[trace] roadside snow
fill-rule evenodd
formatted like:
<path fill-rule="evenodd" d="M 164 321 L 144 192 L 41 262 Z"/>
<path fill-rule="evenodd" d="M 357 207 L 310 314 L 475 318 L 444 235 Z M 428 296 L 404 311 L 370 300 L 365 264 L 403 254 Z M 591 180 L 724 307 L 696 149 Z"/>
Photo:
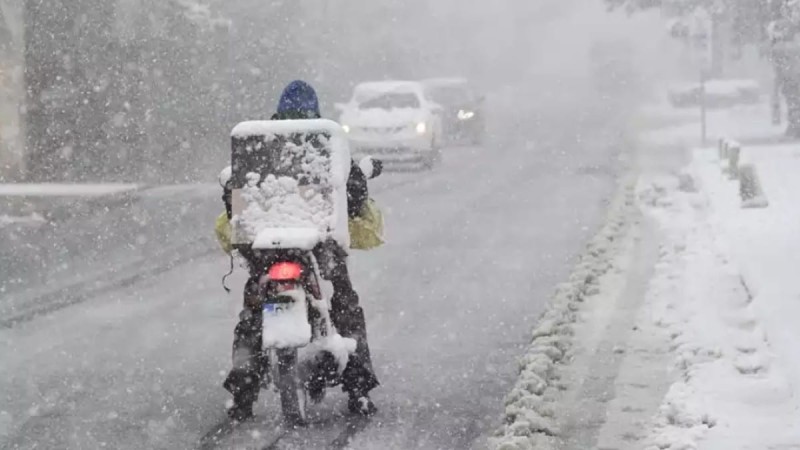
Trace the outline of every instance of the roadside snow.
<path fill-rule="evenodd" d="M 610 208 L 609 219 L 604 227 L 588 245 L 586 251 L 567 282 L 558 287 L 549 307 L 541 317 L 532 334 L 532 340 L 527 352 L 520 360 L 520 372 L 517 382 L 505 399 L 506 406 L 502 425 L 488 441 L 489 448 L 495 450 L 558 449 L 560 430 L 559 404 L 566 395 L 564 391 L 573 386 L 567 386 L 563 379 L 563 368 L 572 359 L 573 325 L 577 319 L 577 312 L 585 301 L 593 301 L 595 296 L 604 295 L 600 287 L 613 273 L 627 248 L 621 243 L 630 226 L 629 220 L 633 206 L 632 183 L 624 183 Z"/>
<path fill-rule="evenodd" d="M 618 425 L 624 436 L 635 434 L 639 416 L 647 416 L 656 410 L 664 390 L 664 374 L 653 370 L 641 371 L 639 365 L 631 365 L 630 360 L 636 349 L 629 348 L 625 343 L 642 338 L 635 325 L 657 256 L 657 248 L 654 227 L 648 221 L 642 220 L 641 212 L 632 207 L 628 219 L 631 228 L 619 241 L 620 250 L 613 262 L 613 269 L 600 280 L 596 293 L 579 312 L 579 319 L 576 323 L 571 365 L 564 370 L 564 380 L 570 388 L 561 404 L 562 426 L 560 449 L 618 448 L 614 445 L 599 445 L 598 435 L 606 419 L 606 412 L 610 401 L 618 402 L 621 410 L 628 411 Z M 619 395 L 620 390 L 615 384 L 615 380 L 637 389 L 630 395 Z M 623 371 L 636 373 L 635 377 L 619 378 Z"/>
<path fill-rule="evenodd" d="M 640 185 L 639 197 L 646 210 L 658 221 L 666 235 L 656 272 L 647 295 L 646 313 L 640 319 L 640 328 L 655 334 L 654 326 L 665 330 L 674 359 L 672 370 L 675 381 L 670 387 L 652 424 L 641 443 L 646 449 L 765 449 L 800 443 L 800 415 L 794 386 L 781 361 L 776 360 L 769 335 L 774 331 L 759 318 L 757 301 L 752 298 L 750 288 L 740 274 L 738 260 L 731 257 L 729 235 L 718 228 L 716 204 L 720 201 L 707 187 L 714 177 L 722 181 L 718 165 L 708 161 L 699 167 L 697 159 L 692 167 L 704 173 L 700 178 L 701 192 L 682 192 L 677 176 L 646 180 Z M 733 205 L 738 216 L 753 212 L 740 210 L 738 200 Z M 734 195 L 730 200 L 735 200 L 735 185 L 723 181 Z"/>
<path fill-rule="evenodd" d="M 800 208 L 795 199 L 800 188 L 800 150 L 795 146 L 763 146 L 780 141 L 763 104 L 711 112 L 709 119 L 710 139 L 734 138 L 743 143 L 741 162 L 756 167 L 770 206 L 762 209 L 742 209 L 738 183 L 724 173 L 715 148 L 684 152 L 699 142 L 699 124 L 666 110 L 669 126 L 644 134 L 635 202 L 619 220 L 620 228 L 601 256 L 585 258 L 577 272 L 588 269 L 591 279 L 579 274 L 558 291 L 552 305 L 537 328 L 528 354 L 521 361 L 521 376 L 507 399 L 504 423 L 489 444 L 493 450 L 576 448 L 671 450 L 707 449 L 711 450 L 800 448 L 800 328 L 795 325 L 800 312 L 800 289 L 795 281 L 800 263 L 800 240 L 797 236 Z M 632 227 L 637 208 L 658 227 Z M 692 160 L 687 168 L 679 172 L 686 155 Z"/>
<path fill-rule="evenodd" d="M 141 185 L 131 184 L 67 184 L 51 183 L 39 184 L 14 183 L 10 184 L 0 184 L 0 197 L 5 196 L 78 196 L 82 197 L 91 196 L 99 196 L 117 194 L 133 191 L 141 188 Z"/>
<path fill-rule="evenodd" d="M 0 228 L 10 225 L 15 225 L 38 226 L 45 223 L 46 219 L 39 214 L 35 212 L 25 216 L 20 216 L 0 215 Z"/>
<path fill-rule="evenodd" d="M 796 232 L 800 214 L 796 199 L 800 182 L 794 181 L 800 168 L 800 149 L 791 145 L 764 145 L 781 142 L 780 130 L 769 123 L 769 111 L 766 104 L 711 112 L 709 119 L 710 139 L 733 138 L 742 143 L 741 163 L 755 166 L 770 205 L 766 209 L 743 209 L 738 183 L 725 173 L 716 148 L 694 150 L 687 167 L 679 173 L 675 167 L 640 177 L 637 192 L 638 205 L 660 228 L 658 259 L 630 339 L 619 351 L 626 354 L 612 387 L 613 397 L 608 402 L 594 448 L 611 449 L 683 450 L 774 449 L 800 448 L 800 349 L 800 330 L 795 323 L 800 311 L 800 289 L 795 281 L 800 259 L 800 241 Z M 650 160 L 658 157 L 652 151 L 681 153 L 699 142 L 699 122 L 668 127 L 645 135 Z"/>

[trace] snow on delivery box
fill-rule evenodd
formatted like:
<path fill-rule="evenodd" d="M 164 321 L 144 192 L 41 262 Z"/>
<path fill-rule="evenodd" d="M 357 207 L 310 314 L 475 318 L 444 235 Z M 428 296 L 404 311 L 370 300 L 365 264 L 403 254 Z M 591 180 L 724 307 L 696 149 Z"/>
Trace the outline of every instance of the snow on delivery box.
<path fill-rule="evenodd" d="M 312 249 L 317 243 L 332 239 L 344 248 L 349 247 L 346 183 L 350 168 L 350 157 L 348 144 L 340 125 L 330 120 L 319 119 L 315 120 L 251 121 L 239 123 L 231 132 L 232 142 L 232 242 L 235 247 Z"/>

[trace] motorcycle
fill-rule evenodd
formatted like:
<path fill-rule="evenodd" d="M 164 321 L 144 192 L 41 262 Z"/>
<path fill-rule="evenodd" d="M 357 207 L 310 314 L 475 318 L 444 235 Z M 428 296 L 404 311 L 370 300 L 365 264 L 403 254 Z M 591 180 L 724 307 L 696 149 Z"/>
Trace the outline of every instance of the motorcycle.
<path fill-rule="evenodd" d="M 262 313 L 262 372 L 278 391 L 284 421 L 293 425 L 304 424 L 308 418 L 308 407 L 324 398 L 326 389 L 338 385 L 349 358 L 356 348 L 356 340 L 340 336 L 331 322 L 330 288 L 327 284 L 333 253 L 348 247 L 346 182 L 350 167 L 349 149 L 340 125 L 328 119 L 298 121 L 255 121 L 239 123 L 232 132 L 232 160 L 229 184 L 232 200 L 232 245 L 259 275 L 258 297 Z M 372 164 L 369 160 L 359 164 L 366 169 Z"/>
<path fill-rule="evenodd" d="M 315 254 L 325 249 L 313 251 L 299 246 L 294 248 L 277 248 L 260 254 L 268 268 L 259 283 L 259 297 L 262 303 L 262 346 L 266 355 L 264 371 L 273 382 L 278 392 L 284 419 L 290 424 L 302 424 L 308 419 L 308 404 L 320 402 L 324 398 L 325 389 L 339 385 L 340 376 L 356 346 L 355 340 L 341 337 L 331 323 L 329 297 L 322 294 L 319 264 Z"/>

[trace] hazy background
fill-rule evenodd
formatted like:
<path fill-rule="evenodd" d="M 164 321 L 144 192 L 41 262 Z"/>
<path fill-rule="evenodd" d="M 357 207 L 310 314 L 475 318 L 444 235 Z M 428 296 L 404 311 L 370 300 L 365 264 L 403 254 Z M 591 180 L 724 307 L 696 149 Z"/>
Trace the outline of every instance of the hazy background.
<path fill-rule="evenodd" d="M 377 79 L 415 79 L 433 76 L 467 76 L 488 94 L 513 91 L 520 102 L 535 102 L 537 94 L 559 95 L 553 86 L 588 86 L 587 51 L 594 42 L 607 38 L 629 39 L 634 45 L 637 64 L 648 81 L 674 71 L 664 59 L 675 55 L 658 14 L 637 15 L 633 21 L 623 13 L 607 14 L 601 0 L 486 1 L 468 0 L 380 0 L 358 1 L 305 0 L 277 1 L 247 0 L 0 0 L 4 23 L 0 35 L 3 63 L 3 147 L 0 151 L 0 180 L 141 181 L 167 183 L 210 180 L 227 157 L 227 131 L 239 120 L 268 117 L 284 84 L 295 78 L 307 79 L 319 89 L 325 113 L 333 116 L 333 102 L 345 100 L 354 82 Z"/>
<path fill-rule="evenodd" d="M 0 448 L 190 448 L 224 418 L 229 394 L 220 386 L 230 366 L 230 338 L 238 317 L 246 271 L 236 270 L 227 295 L 219 284 L 230 263 L 214 239 L 213 223 L 223 209 L 215 176 L 229 159 L 229 130 L 238 121 L 270 117 L 284 84 L 301 77 L 319 89 L 324 115 L 335 118 L 333 104 L 347 99 L 355 82 L 393 78 L 467 76 L 486 97 L 487 134 L 484 146 L 442 148 L 442 164 L 429 171 L 385 174 L 370 183 L 370 192 L 385 213 L 387 243 L 376 251 L 353 253 L 349 269 L 366 311 L 374 362 L 383 385 L 374 393 L 380 416 L 359 435 L 364 448 L 467 448 L 496 428 L 519 369 L 518 358 L 530 342 L 530 330 L 552 297 L 553 289 L 567 278 L 590 237 L 603 226 L 621 174 L 627 169 L 620 161 L 634 151 L 639 104 L 666 99 L 661 84 L 682 79 L 697 80 L 699 72 L 685 43 L 670 37 L 660 11 L 607 14 L 605 0 L 0 0 L 0 189 L 35 192 L 0 199 Z M 326 422 L 286 437 L 280 448 L 326 448 L 348 425 L 342 415 L 344 397 L 336 393 L 319 409 Z M 61 186 L 6 185 L 10 182 L 134 182 L 149 184 L 118 195 L 60 197 Z M 279 416 L 274 398 L 259 403 L 259 431 L 272 440 Z"/>

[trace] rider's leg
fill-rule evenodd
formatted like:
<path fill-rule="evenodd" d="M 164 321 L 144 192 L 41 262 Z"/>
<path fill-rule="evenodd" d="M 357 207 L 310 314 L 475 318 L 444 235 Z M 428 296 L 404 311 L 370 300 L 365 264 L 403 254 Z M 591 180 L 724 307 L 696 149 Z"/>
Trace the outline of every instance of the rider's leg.
<path fill-rule="evenodd" d="M 244 295 L 244 306 L 240 316 L 240 320 L 235 329 L 234 336 L 232 358 L 232 368 L 224 383 L 224 387 L 233 394 L 233 405 L 228 412 L 232 419 L 243 420 L 253 416 L 252 409 L 261 388 L 262 364 L 262 341 L 262 312 L 258 306 L 258 286 L 256 280 L 252 279 L 246 283 Z"/>
<path fill-rule="evenodd" d="M 346 258 L 341 256 L 334 265 L 330 278 L 334 288 L 334 294 L 331 300 L 331 318 L 337 330 L 342 336 L 355 339 L 357 344 L 356 351 L 351 357 L 342 376 L 343 388 L 352 398 L 366 397 L 369 391 L 377 387 L 379 383 L 373 369 L 367 338 L 365 318 L 363 310 L 359 305 L 359 298 L 352 286 L 347 269 Z"/>

